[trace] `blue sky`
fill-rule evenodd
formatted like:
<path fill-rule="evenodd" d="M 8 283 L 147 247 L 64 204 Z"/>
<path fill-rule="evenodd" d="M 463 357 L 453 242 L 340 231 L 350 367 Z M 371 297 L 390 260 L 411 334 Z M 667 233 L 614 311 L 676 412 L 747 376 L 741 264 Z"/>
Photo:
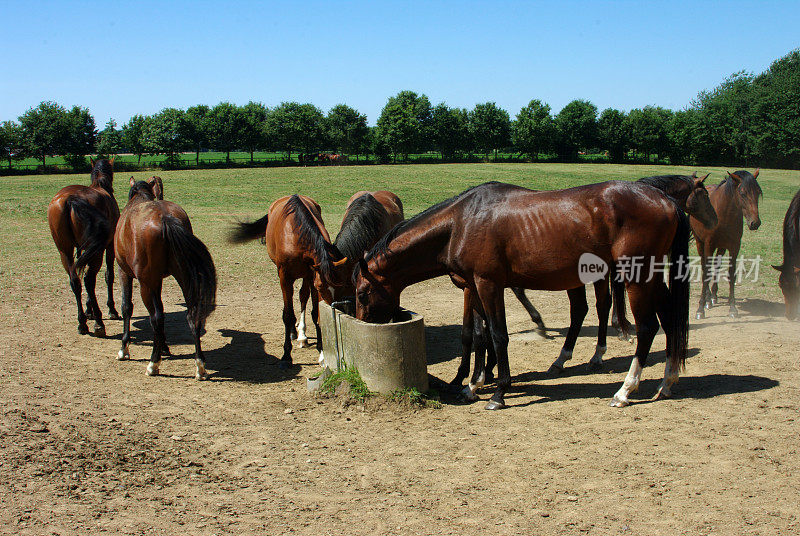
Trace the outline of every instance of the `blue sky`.
<path fill-rule="evenodd" d="M 494 101 L 513 116 L 534 97 L 550 104 L 554 113 L 574 98 L 588 99 L 601 110 L 610 107 L 626 110 L 652 104 L 678 110 L 688 105 L 700 90 L 713 88 L 736 71 L 763 72 L 775 60 L 800 46 L 800 2 L 713 2 L 676 0 L 671 2 L 279 2 L 49 2 L 0 0 L 0 54 L 0 120 L 14 119 L 43 100 L 88 107 L 100 128 L 111 116 L 121 125 L 135 113 L 152 114 L 163 108 L 230 101 L 240 105 L 254 99 L 272 107 L 283 101 L 311 102 L 326 112 L 337 103 L 345 103 L 366 114 L 373 125 L 389 97 L 407 89 L 426 94 L 432 103 L 471 108 L 477 103 Z"/>

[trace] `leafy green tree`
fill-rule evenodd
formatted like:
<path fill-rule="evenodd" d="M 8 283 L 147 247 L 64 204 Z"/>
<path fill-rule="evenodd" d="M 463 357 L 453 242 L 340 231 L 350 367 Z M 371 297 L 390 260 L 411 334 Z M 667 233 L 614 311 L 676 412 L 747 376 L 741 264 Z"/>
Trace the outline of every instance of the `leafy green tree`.
<path fill-rule="evenodd" d="M 397 95 L 390 98 L 384 107 L 378 120 L 376 133 L 380 143 L 388 147 L 396 160 L 397 155 L 401 155 L 405 161 L 411 152 L 427 150 L 430 145 L 432 125 L 432 107 L 426 95 L 418 95 L 412 91 L 402 91 Z"/>
<path fill-rule="evenodd" d="M 706 163 L 734 163 L 748 157 L 748 123 L 751 116 L 752 93 L 751 88 L 753 76 L 743 71 L 734 74 L 713 90 L 701 92 L 692 104 L 698 115 L 698 126 L 695 139 L 699 159 Z"/>
<path fill-rule="evenodd" d="M 186 133 L 186 123 L 183 110 L 174 108 L 166 108 L 158 113 L 146 119 L 143 135 L 143 144 L 146 151 L 152 155 L 162 154 L 167 156 L 167 165 L 176 166 L 180 164 L 180 154 L 186 147 L 187 142 Z"/>
<path fill-rule="evenodd" d="M 268 135 L 272 136 L 278 148 L 287 152 L 287 157 L 291 159 L 292 152 L 297 151 L 309 153 L 319 150 L 325 141 L 325 131 L 324 116 L 318 108 L 311 104 L 302 104 L 295 102 L 284 102 L 272 110 L 268 115 L 265 128 Z"/>
<path fill-rule="evenodd" d="M 252 101 L 239 109 L 242 116 L 242 125 L 239 134 L 239 141 L 242 147 L 250 153 L 250 159 L 251 165 L 254 161 L 254 151 L 266 148 L 266 141 L 264 135 L 265 131 L 263 127 L 269 110 L 261 103 Z"/>
<path fill-rule="evenodd" d="M 694 163 L 695 133 L 698 119 L 696 110 L 688 109 L 672 113 L 666 124 L 667 146 L 667 152 L 671 165 L 686 164 Z"/>
<path fill-rule="evenodd" d="M 598 141 L 601 147 L 609 152 L 609 155 L 612 162 L 619 163 L 623 162 L 629 143 L 629 137 L 626 126 L 626 114 L 616 109 L 610 108 L 603 110 L 598 120 Z"/>
<path fill-rule="evenodd" d="M 116 154 L 121 151 L 122 143 L 122 132 L 116 128 L 118 126 L 112 117 L 106 124 L 103 130 L 98 133 L 97 137 L 96 150 L 99 156 L 108 156 Z"/>
<path fill-rule="evenodd" d="M 668 148 L 667 125 L 671 112 L 661 107 L 647 106 L 643 108 L 631 110 L 627 116 L 625 122 L 631 146 L 639 153 L 644 154 L 649 163 L 652 154 L 657 155 L 657 159 L 667 154 Z"/>
<path fill-rule="evenodd" d="M 65 115 L 64 119 L 66 124 L 66 137 L 63 152 L 68 158 L 73 168 L 77 169 L 87 166 L 85 156 L 94 152 L 97 132 L 95 121 L 88 109 L 77 106 L 73 106 Z"/>
<path fill-rule="evenodd" d="M 23 158 L 22 145 L 22 133 L 20 125 L 12 121 L 5 121 L 0 124 L 0 159 L 8 162 L 9 170 L 12 166 L 12 160 L 19 160 Z"/>
<path fill-rule="evenodd" d="M 141 164 L 141 158 L 142 154 L 146 153 L 147 149 L 145 145 L 145 131 L 147 124 L 147 117 L 138 114 L 131 117 L 129 121 L 123 125 L 121 135 L 121 142 L 126 151 L 133 153 L 138 156 L 137 163 Z"/>
<path fill-rule="evenodd" d="M 52 101 L 43 101 L 35 108 L 30 108 L 19 118 L 23 140 L 24 154 L 41 159 L 42 165 L 46 165 L 46 157 L 65 153 L 68 142 L 69 131 L 66 119 L 66 108 Z"/>
<path fill-rule="evenodd" d="M 477 150 L 483 151 L 486 156 L 490 151 L 494 151 L 496 159 L 497 151 L 501 148 L 510 146 L 511 140 L 511 123 L 509 113 L 495 105 L 494 101 L 481 104 L 477 104 L 469 114 L 469 129 L 471 138 Z"/>
<path fill-rule="evenodd" d="M 210 110 L 208 114 L 208 122 L 209 126 L 210 140 L 214 148 L 226 153 L 226 163 L 230 163 L 230 152 L 236 149 L 240 141 L 240 134 L 245 124 L 244 115 L 239 107 L 229 102 L 221 102 Z"/>
<path fill-rule="evenodd" d="M 329 112 L 326 118 L 327 132 L 327 138 L 333 149 L 340 153 L 359 155 L 367 149 L 368 128 L 366 115 L 360 113 L 351 107 L 344 104 L 340 104 L 333 107 Z"/>
<path fill-rule="evenodd" d="M 538 100 L 534 99 L 525 107 L 521 109 L 512 125 L 512 140 L 515 147 L 520 153 L 526 154 L 535 161 L 540 153 L 547 153 L 551 151 L 555 144 L 556 129 L 550 106 Z"/>
<path fill-rule="evenodd" d="M 202 149 L 208 147 L 210 136 L 209 120 L 208 116 L 210 109 L 208 105 L 196 105 L 186 109 L 184 114 L 186 130 L 187 146 L 189 146 L 195 151 L 196 157 L 196 165 L 199 165 L 199 156 Z"/>
<path fill-rule="evenodd" d="M 467 152 L 470 148 L 469 113 L 466 109 L 450 108 L 444 103 L 440 103 L 432 110 L 432 138 L 433 148 L 439 151 L 444 160 L 452 160 L 457 153 Z"/>
<path fill-rule="evenodd" d="M 576 161 L 579 150 L 591 148 L 596 142 L 597 136 L 597 107 L 587 100 L 573 100 L 560 111 L 555 118 L 558 140 L 558 146 L 559 154 L 571 161 Z"/>

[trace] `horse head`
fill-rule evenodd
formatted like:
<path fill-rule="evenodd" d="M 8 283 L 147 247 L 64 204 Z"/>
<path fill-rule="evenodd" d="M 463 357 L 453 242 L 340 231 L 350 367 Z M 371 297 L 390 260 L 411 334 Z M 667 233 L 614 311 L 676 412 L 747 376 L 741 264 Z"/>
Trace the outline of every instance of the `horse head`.
<path fill-rule="evenodd" d="M 158 199 L 154 190 L 155 183 L 146 181 L 136 181 L 132 175 L 129 181 L 130 186 L 129 195 L 129 203 L 134 200 L 145 201 L 152 201 Z"/>
<path fill-rule="evenodd" d="M 759 228 L 761 223 L 758 204 L 760 198 L 763 194 L 761 188 L 756 179 L 759 173 L 759 169 L 753 174 L 743 170 L 732 173 L 728 172 L 728 176 L 734 183 L 737 197 L 750 230 L 755 230 Z"/>
<path fill-rule="evenodd" d="M 313 264 L 312 268 L 314 271 L 314 286 L 317 291 L 319 298 L 329 304 L 338 301 L 347 295 L 352 295 L 352 285 L 349 280 L 349 266 L 347 256 L 339 260 L 331 262 L 328 269 L 323 269 L 322 263 Z"/>
<path fill-rule="evenodd" d="M 697 219 L 706 228 L 711 229 L 715 227 L 718 222 L 717 215 L 710 200 L 709 194 L 704 184 L 710 173 L 699 179 L 696 173 L 692 174 L 692 186 L 691 191 L 686 201 L 686 210 L 689 214 Z"/>
<path fill-rule="evenodd" d="M 380 282 L 378 278 L 371 272 L 365 259 L 359 259 L 355 277 L 356 305 L 356 318 L 365 322 L 382 323 L 389 323 L 399 309 L 399 296 L 395 296 L 386 284 Z"/>
<path fill-rule="evenodd" d="M 771 266 L 780 273 L 779 278 L 779 285 L 784 296 L 785 308 L 785 314 L 788 320 L 794 320 L 798 315 L 798 307 L 800 304 L 800 268 L 789 265 L 788 267 L 786 261 L 784 264 L 779 266 L 773 265 Z"/>
<path fill-rule="evenodd" d="M 98 186 L 104 189 L 113 196 L 113 165 L 115 157 L 113 157 L 109 160 L 105 159 L 101 159 L 95 160 L 90 157 L 90 161 L 92 169 L 91 174 L 91 184 L 94 186 Z"/>

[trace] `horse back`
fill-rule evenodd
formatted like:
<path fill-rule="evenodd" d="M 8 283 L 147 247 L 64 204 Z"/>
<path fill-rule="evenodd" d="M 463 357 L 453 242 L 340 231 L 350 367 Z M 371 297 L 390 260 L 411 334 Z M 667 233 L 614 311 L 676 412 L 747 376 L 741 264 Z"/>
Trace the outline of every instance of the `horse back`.
<path fill-rule="evenodd" d="M 278 199 L 271 204 L 268 214 L 268 220 L 265 232 L 265 238 L 268 254 L 275 264 L 279 266 L 294 266 L 296 270 L 310 269 L 305 265 L 304 257 L 305 249 L 300 242 L 293 215 L 287 211 L 287 204 L 292 196 L 285 196 Z M 311 214 L 315 224 L 325 239 L 330 243 L 330 238 L 322 219 L 322 211 L 320 205 L 310 197 L 300 194 L 296 195 Z"/>

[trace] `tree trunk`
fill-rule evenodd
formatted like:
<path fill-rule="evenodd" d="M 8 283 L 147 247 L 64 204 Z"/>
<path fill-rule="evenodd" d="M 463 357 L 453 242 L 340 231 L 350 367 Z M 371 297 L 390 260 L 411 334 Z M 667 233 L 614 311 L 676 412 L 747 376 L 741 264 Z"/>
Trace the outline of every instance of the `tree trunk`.
<path fill-rule="evenodd" d="M 226 165 L 230 166 L 230 152 L 229 149 L 226 153 Z"/>
<path fill-rule="evenodd" d="M 196 166 L 200 167 L 199 166 L 199 156 L 200 150 L 199 145 L 196 149 Z"/>
<path fill-rule="evenodd" d="M 254 150 L 251 150 L 250 153 L 250 157 L 251 155 L 250 162 L 252 166 L 254 163 Z"/>
<path fill-rule="evenodd" d="M 143 154 L 139 153 L 136 155 L 138 156 L 137 165 L 140 165 L 141 161 L 141 157 L 142 155 Z"/>

